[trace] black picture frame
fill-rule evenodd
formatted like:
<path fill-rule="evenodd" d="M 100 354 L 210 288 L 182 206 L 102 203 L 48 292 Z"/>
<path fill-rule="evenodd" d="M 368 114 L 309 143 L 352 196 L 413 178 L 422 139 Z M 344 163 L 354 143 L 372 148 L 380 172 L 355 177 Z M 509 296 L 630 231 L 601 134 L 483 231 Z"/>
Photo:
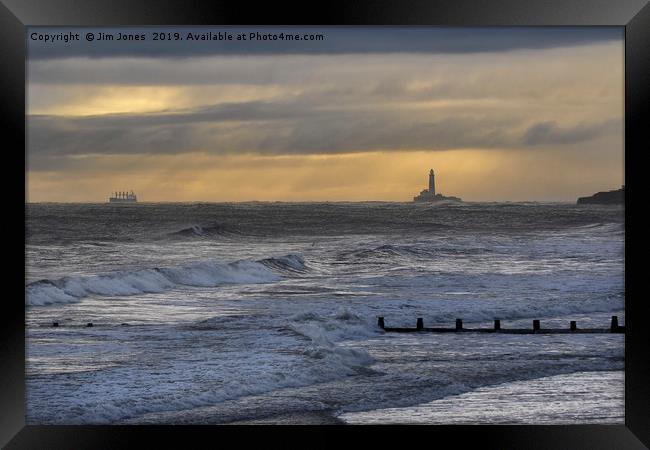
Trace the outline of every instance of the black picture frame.
<path fill-rule="evenodd" d="M 25 214 L 25 195 L 13 194 L 16 184 L 25 183 L 25 161 L 17 150 L 25 147 L 25 107 L 26 27 L 70 25 L 103 26 L 132 25 L 381 25 L 494 26 L 579 26 L 612 25 L 625 27 L 625 283 L 626 287 L 625 426 L 453 426 L 417 427 L 417 435 L 425 444 L 411 442 L 414 427 L 255 427 L 254 434 L 248 428 L 207 426 L 25 426 L 25 307 L 19 299 L 24 295 L 24 269 L 11 262 L 24 258 L 24 241 L 5 253 L 5 284 L 11 288 L 2 299 L 0 383 L 0 444 L 8 449 L 31 448 L 120 448 L 142 445 L 152 447 L 159 443 L 187 448 L 199 446 L 187 442 L 202 438 L 207 446 L 227 445 L 225 439 L 236 437 L 238 446 L 251 439 L 289 431 L 282 439 L 299 445 L 320 446 L 331 444 L 353 431 L 384 445 L 385 433 L 399 432 L 402 445 L 438 445 L 447 440 L 454 446 L 462 445 L 470 438 L 482 448 L 573 448 L 578 449 L 645 448 L 650 445 L 650 355 L 648 348 L 650 329 L 646 324 L 648 300 L 642 294 L 646 268 L 632 261 L 643 261 L 644 225 L 633 216 L 641 214 L 642 156 L 648 145 L 647 114 L 650 102 L 650 7 L 647 0 L 512 0 L 487 2 L 478 0 L 427 0 L 394 2 L 389 0 L 337 1 L 324 3 L 304 2 L 294 5 L 266 2 L 258 5 L 232 1 L 150 0 L 137 2 L 121 0 L 0 0 L 1 107 L 4 119 L 3 141 L 10 144 L 3 153 L 6 174 L 13 174 L 10 205 L 4 202 L 12 220 L 5 220 L 5 240 L 15 241 L 26 229 L 19 223 L 21 210 Z"/>

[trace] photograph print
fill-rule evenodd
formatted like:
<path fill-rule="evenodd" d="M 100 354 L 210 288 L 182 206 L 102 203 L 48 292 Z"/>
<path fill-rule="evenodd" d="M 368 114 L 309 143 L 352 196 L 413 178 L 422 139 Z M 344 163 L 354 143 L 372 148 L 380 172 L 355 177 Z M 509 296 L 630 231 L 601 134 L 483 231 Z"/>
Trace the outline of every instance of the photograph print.
<path fill-rule="evenodd" d="M 26 421 L 27 425 L 361 424 L 624 424 L 625 345 L 624 224 L 624 29 L 620 27 L 194 27 L 27 27 L 27 101 L 25 297 L 26 335 Z"/>

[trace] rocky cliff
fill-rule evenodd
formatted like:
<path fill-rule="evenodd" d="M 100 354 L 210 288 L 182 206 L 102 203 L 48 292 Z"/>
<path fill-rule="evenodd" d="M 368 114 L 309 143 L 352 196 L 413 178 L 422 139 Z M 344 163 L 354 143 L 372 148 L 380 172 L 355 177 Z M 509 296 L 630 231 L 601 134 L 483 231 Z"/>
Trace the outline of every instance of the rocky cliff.
<path fill-rule="evenodd" d="M 624 185 L 621 189 L 603 192 L 599 192 L 589 197 L 581 197 L 577 199 L 577 204 L 624 204 L 625 194 L 625 190 Z"/>

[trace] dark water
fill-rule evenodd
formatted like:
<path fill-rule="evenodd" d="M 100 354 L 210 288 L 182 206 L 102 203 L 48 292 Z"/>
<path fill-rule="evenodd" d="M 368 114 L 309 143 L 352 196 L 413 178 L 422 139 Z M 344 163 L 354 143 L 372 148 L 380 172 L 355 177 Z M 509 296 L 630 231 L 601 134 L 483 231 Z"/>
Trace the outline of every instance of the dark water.
<path fill-rule="evenodd" d="M 242 203 L 238 204 L 29 204 L 27 214 L 28 422 L 33 423 L 219 423 L 303 411 L 330 411 L 345 418 L 370 422 L 387 418 L 371 411 L 392 406 L 391 414 L 408 418 L 416 410 L 419 422 L 435 419 L 415 406 L 507 383 L 516 383 L 574 374 L 571 383 L 580 385 L 579 373 L 608 375 L 604 389 L 622 393 L 623 340 L 621 335 L 489 336 L 389 335 L 376 328 L 376 316 L 385 316 L 388 325 L 413 325 L 417 316 L 428 324 L 451 324 L 457 316 L 469 324 L 486 324 L 499 317 L 503 326 L 529 326 L 530 319 L 542 319 L 542 326 L 565 326 L 574 319 L 582 326 L 606 326 L 612 313 L 623 319 L 624 224 L 622 207 L 530 203 L 433 205 L 401 203 Z M 617 422 L 622 410 L 609 399 L 609 416 L 571 412 L 574 422 Z M 586 390 L 597 378 L 584 376 Z M 474 420 L 488 423 L 484 413 Z"/>

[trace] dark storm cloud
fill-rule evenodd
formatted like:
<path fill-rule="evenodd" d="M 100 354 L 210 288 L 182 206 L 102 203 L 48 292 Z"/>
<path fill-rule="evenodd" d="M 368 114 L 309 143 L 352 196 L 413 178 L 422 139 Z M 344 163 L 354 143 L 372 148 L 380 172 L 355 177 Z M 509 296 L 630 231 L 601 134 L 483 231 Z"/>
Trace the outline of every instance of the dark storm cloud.
<path fill-rule="evenodd" d="M 66 128 L 71 127 L 79 129 L 110 129 L 114 130 L 153 126 L 170 126 L 186 124 L 248 121 L 271 120 L 278 120 L 311 116 L 319 113 L 305 105 L 294 103 L 251 101 L 252 102 L 225 103 L 188 110 L 149 113 L 127 114 L 108 114 L 93 116 L 70 117 L 60 116 L 32 115 L 31 120 L 36 124 L 47 122 Z"/>
<path fill-rule="evenodd" d="M 617 132 L 622 133 L 622 120 L 618 119 L 611 119 L 601 123 L 587 124 L 581 124 L 571 127 L 560 127 L 555 121 L 546 121 L 537 123 L 529 127 L 524 134 L 522 141 L 525 145 L 531 146 L 544 145 L 560 145 L 573 144 L 590 140 L 600 136 Z"/>
<path fill-rule="evenodd" d="M 156 57 L 179 58 L 219 55 L 383 53 L 399 52 L 422 53 L 462 53 L 495 52 L 522 49 L 539 49 L 587 44 L 623 39 L 623 27 L 508 27 L 474 28 L 414 27 L 171 27 L 132 27 L 110 28 L 53 27 L 30 27 L 28 31 L 28 56 L 30 60 L 75 57 L 105 58 L 110 57 Z M 204 33 L 209 31 L 236 33 L 285 34 L 322 34 L 325 39 L 292 41 L 283 40 L 249 41 L 190 41 L 186 39 L 188 33 Z M 86 41 L 84 37 L 90 31 L 117 34 L 141 34 L 148 31 L 147 40 L 124 41 Z M 54 34 L 67 32 L 79 33 L 80 41 L 48 43 L 38 39 L 39 34 Z M 151 33 L 155 31 L 177 32 L 185 39 L 177 40 L 152 41 Z"/>
<path fill-rule="evenodd" d="M 506 119 L 461 117 L 446 118 L 435 121 L 423 121 L 412 118 L 400 118 L 389 112 L 377 111 L 360 115 L 355 111 L 323 110 L 310 109 L 300 104 L 275 104 L 259 102 L 249 102 L 168 114 L 126 114 L 85 117 L 71 117 L 36 115 L 29 117 L 28 126 L 30 156 L 53 155 L 182 153 L 201 150 L 210 153 L 303 154 L 359 152 L 383 149 L 405 150 L 426 148 L 445 149 L 467 146 L 483 147 L 508 146 L 516 142 L 507 132 L 512 122 Z"/>
<path fill-rule="evenodd" d="M 361 115 L 355 110 L 320 110 L 298 102 L 264 102 L 254 101 L 164 113 L 120 114 L 74 117 L 39 115 L 28 116 L 28 127 L 30 170 L 50 169 L 54 157 L 123 154 L 181 154 L 191 152 L 205 152 L 213 154 L 247 153 L 265 155 L 310 154 L 329 154 L 383 150 L 399 151 L 414 150 L 443 150 L 463 148 L 512 148 L 570 144 L 588 141 L 604 134 L 620 131 L 620 119 L 562 128 L 554 122 L 540 122 L 526 128 L 526 122 L 516 116 L 464 115 L 460 114 L 431 119 L 386 111 L 370 111 Z M 78 160 L 71 159 L 69 164 L 79 164 Z M 66 165 L 64 159 L 54 165 Z"/>
<path fill-rule="evenodd" d="M 137 158 L 155 155 L 183 155 L 199 151 L 212 155 L 252 154 L 265 156 L 355 153 L 377 151 L 550 148 L 591 141 L 600 137 L 621 135 L 621 120 L 615 120 L 620 104 L 618 84 L 621 79 L 616 52 L 622 52 L 619 28 L 544 28 L 454 29 L 341 28 L 321 30 L 328 38 L 323 42 L 218 43 L 158 43 L 134 41 L 117 46 L 115 42 L 51 47 L 51 54 L 30 45 L 28 104 L 28 161 L 30 170 L 51 171 L 90 167 L 105 155 L 128 155 Z M 572 46 L 597 42 L 612 43 L 538 52 L 511 52 L 507 50 Z M 181 57 L 202 55 L 214 57 L 187 59 Z"/>

